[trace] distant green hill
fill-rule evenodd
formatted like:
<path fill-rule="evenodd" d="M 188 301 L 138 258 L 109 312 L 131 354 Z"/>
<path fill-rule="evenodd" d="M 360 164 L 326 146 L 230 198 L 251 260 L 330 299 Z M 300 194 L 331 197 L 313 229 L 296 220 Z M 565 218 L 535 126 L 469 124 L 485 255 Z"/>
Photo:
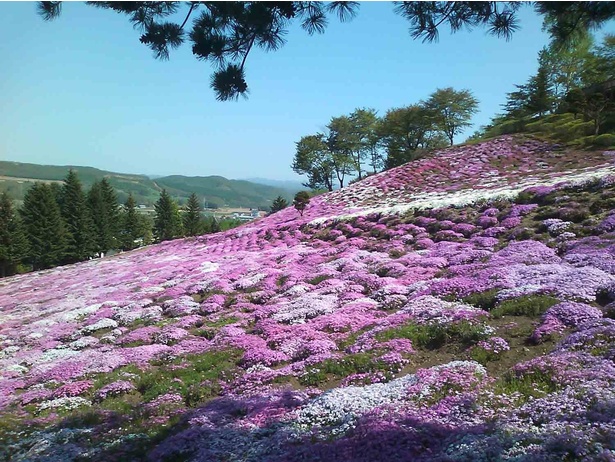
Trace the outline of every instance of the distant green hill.
<path fill-rule="evenodd" d="M 276 197 L 280 195 L 290 201 L 294 193 L 286 189 L 264 185 L 242 180 L 230 180 L 220 176 L 190 177 L 175 175 L 151 179 L 144 175 L 125 174 L 106 171 L 90 167 L 76 166 L 54 166 L 4 161 L 0 161 L 0 191 L 6 191 L 16 200 L 22 200 L 29 187 L 36 181 L 62 181 L 70 168 L 75 170 L 87 190 L 95 181 L 106 177 L 118 193 L 119 200 L 123 203 L 131 192 L 138 204 L 153 205 L 158 198 L 163 187 L 182 204 L 193 191 L 205 202 L 219 207 L 226 206 L 235 207 L 268 208 Z"/>

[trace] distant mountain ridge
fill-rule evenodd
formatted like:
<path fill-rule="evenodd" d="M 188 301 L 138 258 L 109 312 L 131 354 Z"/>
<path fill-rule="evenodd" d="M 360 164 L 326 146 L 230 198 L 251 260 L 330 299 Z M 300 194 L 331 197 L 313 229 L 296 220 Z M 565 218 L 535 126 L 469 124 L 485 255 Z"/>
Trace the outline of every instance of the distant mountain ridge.
<path fill-rule="evenodd" d="M 305 190 L 306 188 L 300 181 L 290 180 L 279 180 L 269 179 L 257 177 L 247 178 L 242 179 L 243 181 L 276 187 L 288 190 L 295 193 L 301 190 Z"/>
<path fill-rule="evenodd" d="M 86 190 L 96 181 L 107 178 L 118 194 L 119 201 L 124 202 L 131 192 L 138 204 L 153 205 L 158 198 L 161 190 L 165 188 L 173 197 L 183 203 L 193 191 L 205 204 L 220 207 L 227 206 L 231 207 L 268 208 L 278 195 L 290 200 L 294 192 L 286 188 L 271 186 L 243 180 L 232 180 L 219 176 L 190 177 L 181 175 L 161 176 L 149 177 L 145 175 L 118 173 L 85 166 L 65 166 L 43 165 L 10 161 L 0 161 L 0 191 L 7 191 L 15 200 L 22 200 L 29 187 L 36 181 L 52 182 L 63 180 L 70 169 L 75 169 Z"/>

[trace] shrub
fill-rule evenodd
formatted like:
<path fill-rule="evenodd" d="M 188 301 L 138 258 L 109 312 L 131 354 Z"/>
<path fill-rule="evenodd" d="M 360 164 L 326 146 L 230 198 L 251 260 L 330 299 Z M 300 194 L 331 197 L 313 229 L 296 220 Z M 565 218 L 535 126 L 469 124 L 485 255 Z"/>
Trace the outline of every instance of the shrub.
<path fill-rule="evenodd" d="M 300 191 L 296 193 L 294 198 L 293 205 L 297 211 L 299 211 L 300 215 L 302 216 L 305 209 L 310 201 L 310 196 L 309 192 L 305 191 Z"/>
<path fill-rule="evenodd" d="M 607 148 L 611 147 L 615 147 L 615 134 L 605 133 L 606 134 L 596 135 L 598 136 L 588 137 L 593 139 L 589 141 L 591 146 Z"/>
<path fill-rule="evenodd" d="M 564 207 L 559 212 L 559 218 L 566 221 L 571 221 L 575 223 L 579 223 L 586 219 L 590 216 L 590 212 L 587 208 L 581 207 Z"/>

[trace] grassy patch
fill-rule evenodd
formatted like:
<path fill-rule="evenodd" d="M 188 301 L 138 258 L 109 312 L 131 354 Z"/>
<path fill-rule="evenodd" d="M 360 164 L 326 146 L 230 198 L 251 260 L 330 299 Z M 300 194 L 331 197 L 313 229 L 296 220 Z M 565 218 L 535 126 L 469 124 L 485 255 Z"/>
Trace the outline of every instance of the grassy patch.
<path fill-rule="evenodd" d="M 486 311 L 489 311 L 496 305 L 497 301 L 496 296 L 500 289 L 491 289 L 486 291 L 474 293 L 462 298 L 462 301 L 467 304 L 477 307 Z"/>
<path fill-rule="evenodd" d="M 452 343 L 458 343 L 465 347 L 471 346 L 488 337 L 483 325 L 475 325 L 465 321 L 457 323 L 420 325 L 414 324 L 409 324 L 378 333 L 375 338 L 380 341 L 386 341 L 397 338 L 404 338 L 412 341 L 413 346 L 420 348 L 431 350 L 437 349 Z"/>
<path fill-rule="evenodd" d="M 307 369 L 305 374 L 299 377 L 299 384 L 306 386 L 317 386 L 332 380 L 341 379 L 349 376 L 353 374 L 364 373 L 372 373 L 380 371 L 390 378 L 393 376 L 390 365 L 376 359 L 370 353 L 358 353 L 356 354 L 351 354 L 339 359 L 329 359 L 314 365 Z"/>
<path fill-rule="evenodd" d="M 551 296 L 543 295 L 530 295 L 504 301 L 498 304 L 491 312 L 492 316 L 496 318 L 504 316 L 521 316 L 536 317 L 542 315 L 551 307 L 559 302 L 559 300 Z"/>
<path fill-rule="evenodd" d="M 308 283 L 312 285 L 316 285 L 325 280 L 330 279 L 333 277 L 332 275 L 322 274 L 308 280 L 307 281 Z"/>
<path fill-rule="evenodd" d="M 230 317 L 223 317 L 217 320 L 205 320 L 202 327 L 218 328 L 231 324 L 233 324 L 239 321 L 239 318 L 232 316 L 228 316 Z"/>
<path fill-rule="evenodd" d="M 276 286 L 279 288 L 283 287 L 285 283 L 286 283 L 290 276 L 288 275 L 281 275 L 276 281 Z"/>
<path fill-rule="evenodd" d="M 144 401 L 149 401 L 160 395 L 171 392 L 181 393 L 187 406 L 194 406 L 212 397 L 217 396 L 220 390 L 218 380 L 230 373 L 236 368 L 236 364 L 241 356 L 240 350 L 224 350 L 222 351 L 211 351 L 198 355 L 193 355 L 174 361 L 170 366 L 166 365 L 148 370 L 139 377 L 136 383 L 137 390 L 142 394 Z"/>
<path fill-rule="evenodd" d="M 498 394 L 508 394 L 519 393 L 525 397 L 541 397 L 557 390 L 557 386 L 550 374 L 540 371 L 532 371 L 520 375 L 513 371 L 508 371 L 495 383 L 495 389 Z"/>

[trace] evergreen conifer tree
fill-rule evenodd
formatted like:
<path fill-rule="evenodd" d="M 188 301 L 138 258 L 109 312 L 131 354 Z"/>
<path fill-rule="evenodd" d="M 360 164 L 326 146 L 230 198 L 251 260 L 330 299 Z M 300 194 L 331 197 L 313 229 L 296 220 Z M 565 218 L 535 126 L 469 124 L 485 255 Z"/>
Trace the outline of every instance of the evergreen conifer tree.
<path fill-rule="evenodd" d="M 54 190 L 51 186 L 41 183 L 35 183 L 27 192 L 24 198 L 24 202 L 20 212 L 23 224 L 29 243 L 28 259 L 35 269 L 47 268 L 61 264 L 66 255 L 69 236 L 64 224 Z"/>
<path fill-rule="evenodd" d="M 119 209 L 116 192 L 105 177 L 99 182 L 95 182 L 88 193 L 88 202 L 95 230 L 96 250 L 99 253 L 107 253 L 110 249 L 118 248 L 117 236 L 119 229 Z"/>
<path fill-rule="evenodd" d="M 274 200 L 270 209 L 272 214 L 284 209 L 284 208 L 288 207 L 288 203 L 282 196 L 278 196 Z"/>
<path fill-rule="evenodd" d="M 75 171 L 71 169 L 65 179 L 62 190 L 60 206 L 62 215 L 65 221 L 70 237 L 66 256 L 68 262 L 76 262 L 85 260 L 95 254 L 96 250 L 96 239 L 94 226 L 82 187 L 81 183 Z"/>
<path fill-rule="evenodd" d="M 131 250 L 137 247 L 138 245 L 135 241 L 140 238 L 141 222 L 139 219 L 138 213 L 136 210 L 136 203 L 131 193 L 124 205 L 124 209 L 120 220 L 121 224 L 119 233 L 119 245 L 124 250 Z"/>
<path fill-rule="evenodd" d="M 199 200 L 195 193 L 192 193 L 188 199 L 183 217 L 183 221 L 184 231 L 186 236 L 195 236 L 203 233 L 203 221 L 201 217 L 201 208 Z"/>
<path fill-rule="evenodd" d="M 23 262 L 27 256 L 29 247 L 20 219 L 13 208 L 11 200 L 7 193 L 0 194 L 0 277 L 8 276 L 15 273 L 17 266 Z"/>
<path fill-rule="evenodd" d="M 553 95 L 550 80 L 550 75 L 545 62 L 545 58 L 546 54 L 543 49 L 539 54 L 539 66 L 537 74 L 529 79 L 528 86 L 528 96 L 527 109 L 530 115 L 537 115 L 540 117 L 552 111 L 553 105 Z"/>
<path fill-rule="evenodd" d="M 158 242 L 173 239 L 182 235 L 182 223 L 177 204 L 166 191 L 164 188 L 159 199 L 154 206 L 156 213 L 154 221 L 154 233 Z"/>

